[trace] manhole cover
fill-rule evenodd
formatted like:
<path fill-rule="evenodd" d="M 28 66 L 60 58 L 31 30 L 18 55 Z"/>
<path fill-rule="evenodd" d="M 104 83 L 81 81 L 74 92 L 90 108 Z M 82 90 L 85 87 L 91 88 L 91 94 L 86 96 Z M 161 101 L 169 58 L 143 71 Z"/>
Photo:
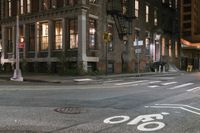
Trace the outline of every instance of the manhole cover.
<path fill-rule="evenodd" d="M 83 112 L 84 112 L 83 108 L 77 107 L 62 107 L 54 109 L 54 111 L 59 112 L 57 113 L 71 114 L 79 114 Z"/>

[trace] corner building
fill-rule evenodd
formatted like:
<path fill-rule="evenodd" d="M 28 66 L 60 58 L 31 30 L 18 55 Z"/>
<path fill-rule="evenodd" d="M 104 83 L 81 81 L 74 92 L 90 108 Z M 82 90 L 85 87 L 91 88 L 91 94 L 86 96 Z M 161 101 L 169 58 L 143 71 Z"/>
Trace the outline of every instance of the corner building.
<path fill-rule="evenodd" d="M 20 26 L 19 25 L 20 54 L 20 62 L 22 69 L 32 72 L 48 72 L 57 73 L 63 67 L 67 70 L 80 69 L 86 71 L 97 71 L 115 73 L 120 73 L 124 71 L 135 72 L 138 68 L 141 71 L 149 71 L 149 65 L 154 62 L 161 61 L 171 64 L 179 65 L 179 41 L 177 21 L 177 0 L 91 0 L 1 0 L 1 18 L 2 50 L 1 63 L 3 64 L 5 72 L 14 69 L 15 59 L 16 31 L 16 17 L 18 13 Z M 116 19 L 110 14 L 108 12 L 108 6 L 118 2 L 120 14 L 126 14 L 126 11 L 131 9 L 134 17 L 129 26 L 130 33 L 121 35 L 116 25 L 122 26 L 128 24 L 124 21 L 120 21 Z M 109 33 L 111 39 L 108 43 L 104 43 L 103 36 L 105 32 Z M 127 2 L 131 2 L 132 6 L 128 8 Z"/>

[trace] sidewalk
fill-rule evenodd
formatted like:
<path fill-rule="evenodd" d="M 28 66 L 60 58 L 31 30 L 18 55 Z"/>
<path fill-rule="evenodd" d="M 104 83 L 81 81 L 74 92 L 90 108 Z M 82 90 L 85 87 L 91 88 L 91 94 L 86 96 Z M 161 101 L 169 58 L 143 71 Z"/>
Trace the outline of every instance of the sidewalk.
<path fill-rule="evenodd" d="M 101 80 L 106 79 L 113 78 L 134 77 L 151 76 L 167 76 L 165 75 L 171 76 L 183 73 L 185 72 L 170 72 L 160 73 L 152 72 L 148 72 L 146 73 L 138 73 L 140 74 L 135 73 L 119 74 L 111 74 L 105 75 L 89 76 L 63 76 L 51 74 L 45 74 L 35 73 L 31 73 L 25 74 L 23 75 L 24 81 L 31 82 L 41 82 L 58 83 L 69 83 L 86 82 Z M 0 79 L 2 80 L 9 81 L 10 79 L 13 75 L 10 73 L 4 73 L 0 74 Z"/>

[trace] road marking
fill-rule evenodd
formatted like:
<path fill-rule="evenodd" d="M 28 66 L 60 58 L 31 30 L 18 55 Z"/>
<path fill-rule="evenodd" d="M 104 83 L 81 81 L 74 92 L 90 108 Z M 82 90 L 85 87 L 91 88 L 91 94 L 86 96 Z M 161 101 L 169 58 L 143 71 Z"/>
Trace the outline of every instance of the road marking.
<path fill-rule="evenodd" d="M 167 85 L 176 84 L 178 82 L 168 82 L 166 83 L 162 83 L 162 85 L 166 86 Z"/>
<path fill-rule="evenodd" d="M 200 115 L 200 109 L 198 108 L 187 105 L 181 104 L 156 104 L 153 106 L 145 106 L 145 108 L 162 108 L 177 109 L 181 109 L 188 112 L 198 115 Z"/>
<path fill-rule="evenodd" d="M 88 81 L 92 81 L 92 79 L 86 78 L 84 79 L 74 79 L 75 82 L 81 82 Z"/>
<path fill-rule="evenodd" d="M 123 80 L 110 80 L 108 81 L 104 81 L 104 83 L 108 83 L 119 82 Z"/>
<path fill-rule="evenodd" d="M 120 83 L 114 84 L 118 86 L 124 85 L 127 85 L 131 84 L 140 83 L 148 81 L 149 80 L 141 80 L 137 81 L 129 82 Z"/>
<path fill-rule="evenodd" d="M 200 89 L 200 87 L 197 87 L 187 90 L 188 92 L 195 91 L 199 89 Z"/>
<path fill-rule="evenodd" d="M 150 88 L 154 88 L 161 87 L 157 85 L 153 85 L 151 86 L 147 86 Z"/>
<path fill-rule="evenodd" d="M 173 87 L 168 89 L 174 90 L 172 89 L 177 89 L 183 87 L 190 86 L 188 85 L 193 85 L 195 83 L 188 83 L 180 85 Z"/>
<path fill-rule="evenodd" d="M 149 84 L 158 83 L 163 82 L 161 81 L 150 81 Z"/>

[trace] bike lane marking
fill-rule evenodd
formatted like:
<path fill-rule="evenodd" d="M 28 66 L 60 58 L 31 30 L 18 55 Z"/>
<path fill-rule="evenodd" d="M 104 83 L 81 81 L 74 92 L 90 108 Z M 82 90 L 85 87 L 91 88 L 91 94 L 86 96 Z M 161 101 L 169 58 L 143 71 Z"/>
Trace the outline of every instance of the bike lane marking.
<path fill-rule="evenodd" d="M 122 115 L 118 116 L 114 116 L 106 118 L 103 122 L 106 124 L 111 124 L 109 125 L 116 124 L 120 124 L 124 123 L 128 126 L 137 126 L 137 130 L 142 131 L 151 131 L 149 132 L 160 130 L 165 127 L 165 123 L 164 123 L 160 121 L 155 121 L 158 120 L 162 120 L 165 118 L 163 117 L 170 114 L 166 112 L 163 112 L 159 114 L 152 114 L 140 115 L 133 119 L 132 119 L 128 116 Z"/>
<path fill-rule="evenodd" d="M 181 104 L 156 104 L 152 106 L 145 106 L 145 108 L 162 108 L 175 109 L 179 109 L 192 113 L 200 116 L 200 109 L 198 108 L 187 105 Z"/>

